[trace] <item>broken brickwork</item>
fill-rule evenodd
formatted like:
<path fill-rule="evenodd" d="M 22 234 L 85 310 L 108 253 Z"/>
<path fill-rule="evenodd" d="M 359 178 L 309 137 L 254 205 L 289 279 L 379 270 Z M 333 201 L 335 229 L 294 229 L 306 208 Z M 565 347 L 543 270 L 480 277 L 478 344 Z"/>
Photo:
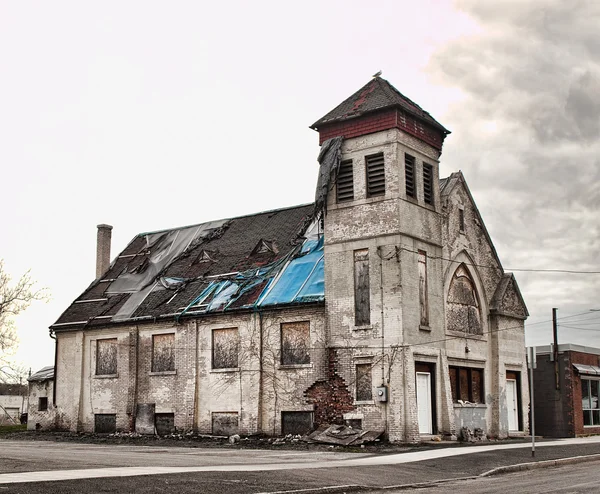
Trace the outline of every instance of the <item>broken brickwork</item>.
<path fill-rule="evenodd" d="M 338 357 L 336 349 L 328 349 L 328 375 L 327 380 L 321 380 L 316 382 L 306 390 L 305 395 L 308 402 L 314 404 L 314 425 L 317 426 L 324 424 L 344 424 L 344 414 L 354 410 L 353 401 L 351 394 L 345 381 L 337 372 Z"/>

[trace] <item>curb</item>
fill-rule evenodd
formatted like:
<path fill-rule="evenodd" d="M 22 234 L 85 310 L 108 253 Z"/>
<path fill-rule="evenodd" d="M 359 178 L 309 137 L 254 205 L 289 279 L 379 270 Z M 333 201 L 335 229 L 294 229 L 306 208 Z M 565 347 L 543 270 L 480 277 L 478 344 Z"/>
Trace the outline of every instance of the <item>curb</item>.
<path fill-rule="evenodd" d="M 556 466 L 588 462 L 600 460 L 600 454 L 595 454 L 591 455 L 580 456 L 551 460 L 547 460 L 536 462 L 532 462 L 514 465 L 499 467 L 493 469 L 478 476 L 480 477 L 487 477 L 502 474 L 536 469 L 541 468 L 548 468 Z"/>
<path fill-rule="evenodd" d="M 564 465 L 589 462 L 600 460 L 600 454 L 593 454 L 552 460 L 548 460 L 498 467 L 483 473 L 481 475 L 443 479 L 435 481 L 384 486 L 367 486 L 355 485 L 337 486 L 318 488 L 313 488 L 289 491 L 270 492 L 267 494 L 333 494 L 349 492 L 363 492 L 367 491 L 372 492 L 378 491 L 385 492 L 393 489 L 398 490 L 405 490 L 432 487 L 442 484 L 452 482 L 470 480 L 504 474 L 543 468 L 549 468 Z"/>

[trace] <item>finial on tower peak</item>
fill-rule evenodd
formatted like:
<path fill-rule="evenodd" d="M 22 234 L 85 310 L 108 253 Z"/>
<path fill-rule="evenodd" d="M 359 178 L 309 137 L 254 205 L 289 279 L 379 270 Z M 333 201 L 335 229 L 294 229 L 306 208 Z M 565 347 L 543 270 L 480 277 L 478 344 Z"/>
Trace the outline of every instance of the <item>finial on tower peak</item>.
<path fill-rule="evenodd" d="M 371 77 L 376 78 L 377 78 L 381 76 L 382 74 L 382 70 L 380 70 Z"/>

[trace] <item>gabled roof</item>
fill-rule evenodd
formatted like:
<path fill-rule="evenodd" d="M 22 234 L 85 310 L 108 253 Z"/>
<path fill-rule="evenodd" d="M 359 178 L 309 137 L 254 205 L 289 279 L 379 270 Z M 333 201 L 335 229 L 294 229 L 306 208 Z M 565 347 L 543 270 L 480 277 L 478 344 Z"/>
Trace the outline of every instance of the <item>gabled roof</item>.
<path fill-rule="evenodd" d="M 502 264 L 496 250 L 479 210 L 462 173 L 460 170 L 457 172 L 453 172 L 450 176 L 439 181 L 441 198 L 446 198 L 450 195 L 457 185 L 461 184 L 463 187 L 472 205 L 480 226 L 499 268 L 503 270 Z"/>
<path fill-rule="evenodd" d="M 372 112 L 394 107 L 399 108 L 413 115 L 422 121 L 440 130 L 446 134 L 451 133 L 432 117 L 428 112 L 424 110 L 417 104 L 405 96 L 386 80 L 380 77 L 375 77 L 364 86 L 312 125 L 310 127 L 316 130 L 324 125 L 357 117 Z"/>
<path fill-rule="evenodd" d="M 38 381 L 39 382 L 54 379 L 54 366 L 48 366 L 43 368 L 31 375 L 28 379 L 29 382 L 34 382 Z"/>
<path fill-rule="evenodd" d="M 310 227 L 318 224 L 313 221 L 314 204 L 299 206 L 168 230 L 138 234 L 112 263 L 108 271 L 99 279 L 94 281 L 70 306 L 51 327 L 52 331 L 76 329 L 85 326 L 96 326 L 133 320 L 172 317 L 178 318 L 185 315 L 255 307 L 261 305 L 323 301 L 324 287 L 315 271 L 322 255 L 322 245 Z M 309 269 L 296 269 L 301 265 L 307 266 L 307 259 Z M 295 268 L 298 276 L 289 275 Z M 263 245 L 272 247 L 263 249 L 256 248 Z M 288 288 L 282 289 L 284 282 Z"/>
<path fill-rule="evenodd" d="M 513 317 L 525 319 L 529 316 L 527 308 L 513 273 L 508 272 L 503 274 L 500 280 L 490 303 L 490 310 L 498 314 Z"/>

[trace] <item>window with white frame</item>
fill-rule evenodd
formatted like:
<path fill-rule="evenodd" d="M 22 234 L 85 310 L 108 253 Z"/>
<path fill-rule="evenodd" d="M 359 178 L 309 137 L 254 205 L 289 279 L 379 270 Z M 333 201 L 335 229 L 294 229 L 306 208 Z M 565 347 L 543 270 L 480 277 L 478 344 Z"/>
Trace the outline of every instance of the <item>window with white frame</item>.
<path fill-rule="evenodd" d="M 582 400 L 583 418 L 584 426 L 600 426 L 600 415 L 599 392 L 599 385 L 600 381 L 595 379 L 582 379 Z"/>

